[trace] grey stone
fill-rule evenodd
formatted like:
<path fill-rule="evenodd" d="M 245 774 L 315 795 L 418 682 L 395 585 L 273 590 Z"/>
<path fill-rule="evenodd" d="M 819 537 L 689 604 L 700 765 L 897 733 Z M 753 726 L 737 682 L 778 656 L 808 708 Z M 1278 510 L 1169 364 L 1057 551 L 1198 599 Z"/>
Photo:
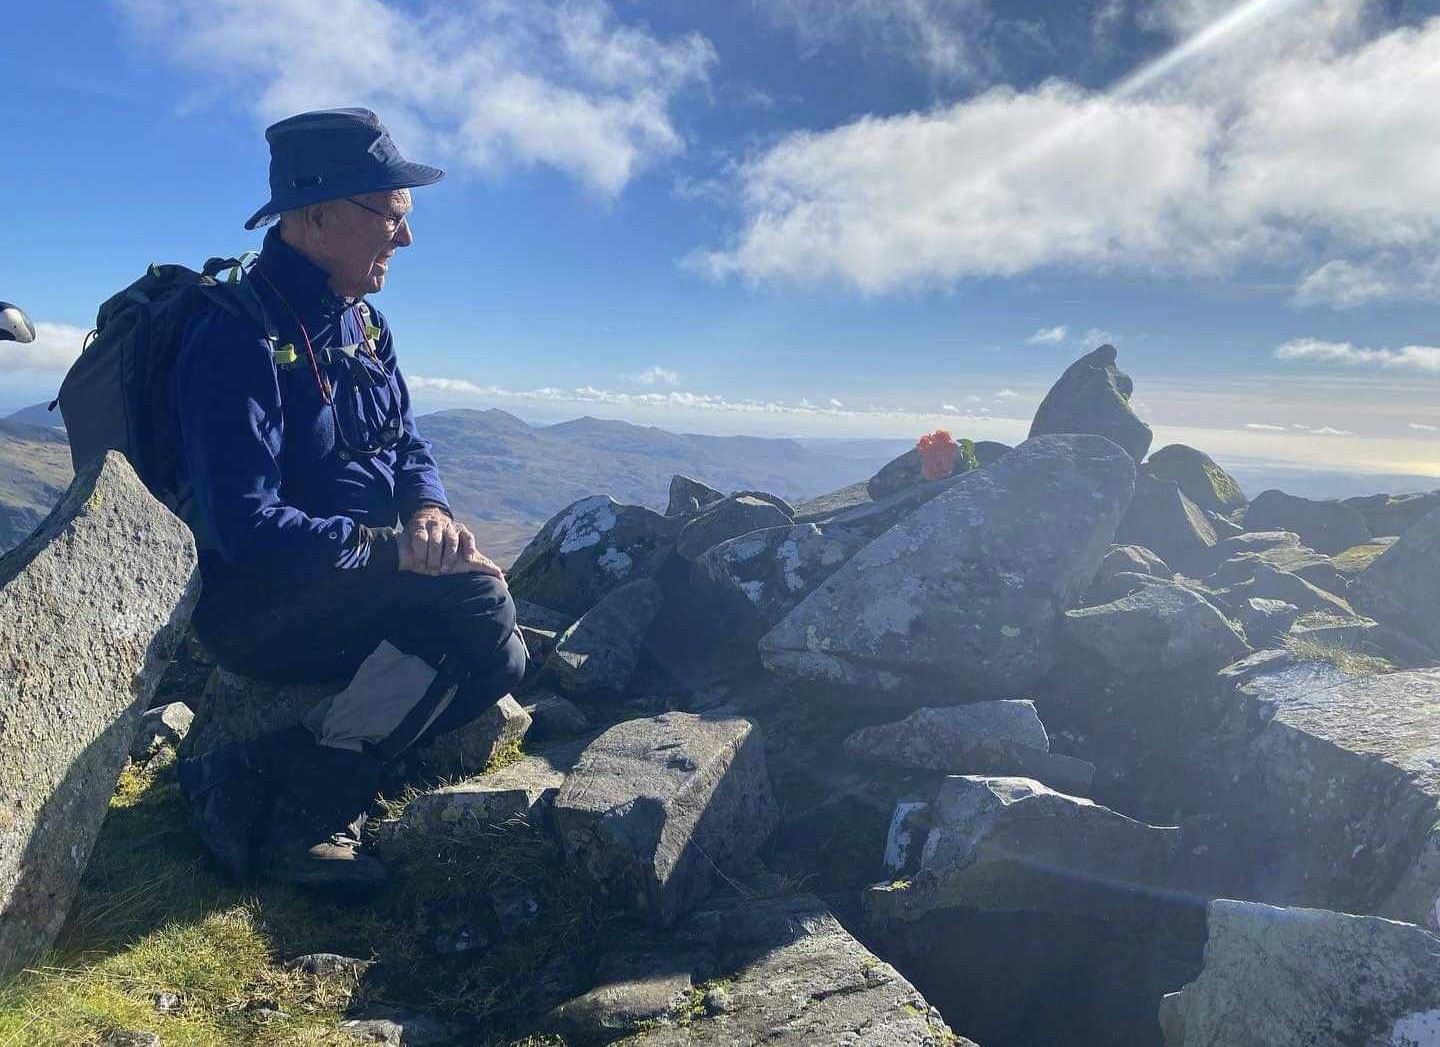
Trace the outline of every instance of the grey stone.
<path fill-rule="evenodd" d="M 732 1047 L 737 1044 L 763 1044 L 772 1047 L 972 1047 L 972 1041 L 953 1034 L 921 994 L 892 967 L 865 949 L 812 897 L 802 896 L 771 900 L 748 900 L 732 909 L 698 914 L 692 934 L 712 940 L 720 952 L 725 979 L 722 1004 L 684 1023 L 663 1021 L 619 1042 L 626 1047 Z"/>
<path fill-rule="evenodd" d="M 1345 504 L 1357 510 L 1365 520 L 1371 534 L 1377 536 L 1398 536 L 1435 510 L 1440 507 L 1440 491 L 1397 495 L 1383 494 L 1343 499 Z"/>
<path fill-rule="evenodd" d="M 1119 572 L 1106 578 L 1098 578 L 1087 593 L 1084 602 L 1085 607 L 1094 607 L 1113 602 L 1145 589 L 1154 588 L 1167 589 L 1172 586 L 1179 586 L 1198 592 L 1207 599 L 1211 599 L 1214 594 L 1203 586 L 1177 575 L 1172 577 L 1160 577 L 1132 572 Z"/>
<path fill-rule="evenodd" d="M 1230 621 L 1202 595 L 1178 584 L 1149 585 L 1130 595 L 1106 604 L 1066 612 L 1063 632 L 1068 643 L 1098 659 L 1111 670 L 1124 676 L 1200 666 L 1216 669 L 1249 654 L 1249 646 Z"/>
<path fill-rule="evenodd" d="M 1440 514 L 1431 514 L 1407 530 L 1392 547 L 1378 557 L 1354 579 L 1353 602 L 1364 613 L 1407 633 L 1433 648 L 1440 648 Z"/>
<path fill-rule="evenodd" d="M 415 758 L 432 773 L 448 777 L 470 775 L 482 773 L 500 750 L 523 739 L 530 726 L 530 717 L 512 696 L 505 695 L 478 717 L 461 727 L 438 736 L 429 745 L 414 750 Z"/>
<path fill-rule="evenodd" d="M 65 919 L 142 716 L 182 634 L 198 592 L 191 532 L 147 492 L 122 456 L 110 452 L 79 472 L 64 496 L 36 531 L 0 560 L 0 979 L 12 974 L 45 953 Z"/>
<path fill-rule="evenodd" d="M 669 485 L 669 498 L 665 516 L 671 516 L 692 514 L 713 504 L 720 501 L 725 497 L 723 493 L 710 487 L 702 482 L 681 474 L 674 474 Z"/>
<path fill-rule="evenodd" d="M 154 1032 L 133 1030 L 110 1030 L 100 1035 L 97 1041 L 98 1047 L 161 1047 L 162 1042 L 160 1036 Z"/>
<path fill-rule="evenodd" d="M 1003 696 L 1021 693 L 1049 670 L 1060 614 L 1088 588 L 1132 492 L 1134 463 L 1110 441 L 1095 436 L 1070 435 L 1033 438 L 990 467 L 972 472 L 859 551 L 761 639 L 761 656 L 768 669 L 790 676 L 895 692 L 917 681 L 936 689 L 962 681 L 966 687 Z"/>
<path fill-rule="evenodd" d="M 454 1036 L 447 1025 L 432 1015 L 416 1012 L 393 1010 L 366 1017 L 342 1021 L 339 1026 L 340 1031 L 352 1037 L 361 1043 L 382 1045 L 386 1047 L 438 1047 L 449 1043 Z"/>
<path fill-rule="evenodd" d="M 613 954 L 602 959 L 597 973 L 598 983 L 593 989 L 554 1008 L 544 1025 L 564 1036 L 566 1043 L 581 1047 L 590 1044 L 603 1044 L 649 1025 L 677 1018 L 689 1011 L 693 969 L 706 961 L 690 953 L 664 951 Z"/>
<path fill-rule="evenodd" d="M 850 557 L 865 542 L 858 535 L 836 527 L 823 533 L 812 523 L 759 530 L 728 540 L 705 552 L 696 562 L 696 570 L 710 581 L 744 600 L 766 626 L 774 625 Z"/>
<path fill-rule="evenodd" d="M 806 503 L 806 511 L 795 519 L 797 523 L 818 523 L 830 534 L 839 529 L 859 535 L 868 540 L 875 538 L 923 505 L 973 475 L 973 470 L 935 481 L 916 485 L 879 500 L 872 500 L 862 485 L 844 490 L 858 492 L 851 501 L 841 505 L 838 491 L 835 499 Z"/>
<path fill-rule="evenodd" d="M 974 447 L 977 460 L 982 468 L 994 463 L 1012 450 L 1013 446 L 993 441 L 980 440 L 975 442 Z"/>
<path fill-rule="evenodd" d="M 536 921 L 540 913 L 540 901 L 521 881 L 508 879 L 495 884 L 489 891 L 491 907 L 503 935 L 512 936 Z"/>
<path fill-rule="evenodd" d="M 795 509 L 788 501 L 781 497 L 769 492 L 757 490 L 741 490 L 732 493 L 731 497 L 746 497 L 755 499 L 769 504 L 780 510 L 787 517 L 787 521 L 794 522 Z"/>
<path fill-rule="evenodd" d="M 958 908 L 988 912 L 1085 913 L 1102 917 L 1107 910 L 1129 912 L 1129 897 L 1147 891 L 1162 892 L 1171 888 L 1181 851 L 1180 829 L 1147 825 L 1088 801 L 1051 790 L 1035 780 L 1013 777 L 953 776 L 945 779 L 932 809 L 930 830 L 917 871 L 909 881 L 873 887 L 865 893 L 865 907 L 880 922 L 918 920 L 934 910 Z"/>
<path fill-rule="evenodd" d="M 374 962 L 333 953 L 312 953 L 296 957 L 287 963 L 288 968 L 316 978 L 359 978 Z"/>
<path fill-rule="evenodd" d="M 140 762 L 148 759 L 163 745 L 169 744 L 178 746 L 190 729 L 195 715 L 185 703 L 174 702 L 147 710 L 142 717 L 131 746 L 130 753 L 131 759 Z"/>
<path fill-rule="evenodd" d="M 1198 978 L 1165 1002 L 1166 1047 L 1271 1047 L 1290 1044 L 1317 1047 L 1417 1047 L 1440 1043 L 1440 938 L 1413 926 L 1376 918 L 1311 909 L 1278 908 L 1250 902 L 1219 900 L 1210 903 L 1204 969 Z"/>
<path fill-rule="evenodd" d="M 380 823 L 377 844 L 386 854 L 433 847 L 445 841 L 486 826 L 501 825 L 521 820 L 537 827 L 546 824 L 555 798 L 569 771 L 573 768 L 584 745 L 571 743 L 530 754 L 503 768 L 455 784 L 427 791 L 409 800 L 399 817 Z"/>
<path fill-rule="evenodd" d="M 1142 474 L 1137 477 L 1134 498 L 1117 531 L 1116 541 L 1141 546 L 1151 550 L 1171 565 L 1183 565 L 1216 544 L 1217 538 L 1213 527 L 1203 512 L 1171 481 Z"/>
<path fill-rule="evenodd" d="M 1250 532 L 1219 539 L 1212 547 L 1197 555 L 1190 557 L 1184 565 L 1186 570 L 1197 577 L 1205 578 L 1213 574 L 1228 561 L 1249 554 L 1267 558 L 1263 561 L 1282 569 L 1286 569 L 1276 558 L 1293 558 L 1301 550 L 1314 553 L 1302 545 L 1298 535 L 1291 531 L 1277 530 Z M 1276 551 L 1280 551 L 1273 558 L 1266 555 Z"/>
<path fill-rule="evenodd" d="M 610 728 L 587 748 L 555 798 L 554 815 L 568 857 L 618 900 L 663 924 L 672 922 L 705 895 L 717 880 L 749 861 L 777 824 L 779 817 L 766 768 L 762 738 L 751 721 L 740 718 L 712 718 L 683 713 L 668 713 L 653 718 L 629 721 Z"/>
<path fill-rule="evenodd" d="M 1195 775 L 1215 783 L 1206 808 L 1224 815 L 1224 829 L 1212 851 L 1220 868 L 1220 892 L 1242 891 L 1260 900 L 1378 914 L 1435 928 L 1440 914 L 1440 737 L 1440 669 L 1357 676 L 1317 662 L 1280 664 L 1241 676 L 1221 701 L 1228 710 L 1228 731 L 1196 752 Z"/>
<path fill-rule="evenodd" d="M 1320 611 L 1338 615 L 1350 615 L 1355 612 L 1347 600 L 1310 583 L 1299 576 L 1261 561 L 1253 565 L 1253 572 L 1249 581 L 1232 586 L 1227 593 L 1236 600 L 1256 598 L 1284 601 L 1293 604 L 1303 612 Z"/>
<path fill-rule="evenodd" d="M 870 505 L 873 501 L 867 489 L 866 482 L 862 481 L 799 503 L 795 506 L 795 523 L 823 522 L 840 513 Z"/>
<path fill-rule="evenodd" d="M 677 540 L 676 551 L 682 557 L 692 562 L 720 543 L 748 533 L 766 528 L 790 526 L 793 517 L 772 501 L 749 493 L 730 496 L 704 510 L 685 524 Z"/>
<path fill-rule="evenodd" d="M 1145 471 L 1157 478 L 1174 482 L 1189 499 L 1203 510 L 1224 515 L 1246 506 L 1247 500 L 1238 482 L 1206 454 L 1186 445 L 1172 444 L 1153 452 L 1145 465 Z"/>
<path fill-rule="evenodd" d="M 1034 778 L 1065 792 L 1088 792 L 1095 770 L 1087 761 L 1049 752 L 1049 738 L 1030 700 L 1007 700 L 937 708 L 923 708 L 899 722 L 864 728 L 847 737 L 844 750 L 851 756 L 906 767 L 955 774 L 1011 775 Z"/>
<path fill-rule="evenodd" d="M 674 548 L 674 536 L 682 518 L 667 518 L 648 508 L 618 503 L 601 494 L 577 501 L 551 518 L 525 548 L 506 575 L 511 593 L 518 599 L 578 617 L 612 590 L 633 580 L 653 576 Z"/>
<path fill-rule="evenodd" d="M 1288 631 L 1300 613 L 1300 609 L 1296 605 L 1276 599 L 1252 597 L 1243 600 L 1234 608 L 1236 618 L 1241 624 L 1251 645 L 1255 647 L 1264 647 L 1279 641 Z"/>
<path fill-rule="evenodd" d="M 953 466 L 945 475 L 927 479 L 924 474 L 924 458 L 918 446 L 897 457 L 880 469 L 866 484 L 866 490 L 874 500 L 879 501 L 922 483 L 929 483 L 981 467 L 973 442 L 962 440 L 957 441 Z M 992 455 L 992 461 L 1000 455 Z"/>
<path fill-rule="evenodd" d="M 153 1008 L 157 1014 L 166 1015 L 179 1014 L 184 1006 L 181 997 L 174 993 L 163 991 L 154 994 L 152 998 Z"/>
<path fill-rule="evenodd" d="M 1134 414 L 1129 401 L 1133 392 L 1133 381 L 1116 367 L 1116 349 L 1110 345 L 1102 345 L 1071 365 L 1051 389 L 1037 410 L 1029 433 L 1030 437 L 1060 433 L 1068 434 L 1085 433 L 1106 437 L 1124 449 L 1137 464 L 1144 459 L 1152 440 L 1151 428 Z"/>
<path fill-rule="evenodd" d="M 1097 573 L 1095 581 L 1100 582 L 1117 573 L 1125 572 L 1145 574 L 1161 578 L 1169 578 L 1173 573 L 1164 560 L 1152 551 L 1142 546 L 1134 545 L 1113 545 L 1107 552 Z"/>
<path fill-rule="evenodd" d="M 1361 513 L 1353 507 L 1337 501 L 1323 501 L 1303 498 L 1272 489 L 1261 493 L 1250 504 L 1246 511 L 1245 526 L 1247 531 L 1290 531 L 1296 533 L 1304 544 L 1323 554 L 1333 555 L 1365 542 L 1371 535 Z"/>
<path fill-rule="evenodd" d="M 544 742 L 580 734 L 589 728 L 589 719 L 586 714 L 568 699 L 552 693 L 530 691 L 524 695 L 522 706 L 533 722 L 526 736 L 531 742 Z"/>
<path fill-rule="evenodd" d="M 543 667 L 542 679 L 568 696 L 587 700 L 613 699 L 624 692 L 637 665 L 649 630 L 664 601 L 662 588 L 652 579 L 640 579 L 613 590 L 585 614 L 561 636 L 553 653 Z"/>
<path fill-rule="evenodd" d="M 860 729 L 849 736 L 844 743 L 848 755 L 904 766 L 955 773 L 966 773 L 968 761 L 984 754 L 999 743 L 1008 743 L 1049 752 L 1049 738 L 1031 700 L 1004 700 L 934 708 L 921 708 L 904 720 Z"/>

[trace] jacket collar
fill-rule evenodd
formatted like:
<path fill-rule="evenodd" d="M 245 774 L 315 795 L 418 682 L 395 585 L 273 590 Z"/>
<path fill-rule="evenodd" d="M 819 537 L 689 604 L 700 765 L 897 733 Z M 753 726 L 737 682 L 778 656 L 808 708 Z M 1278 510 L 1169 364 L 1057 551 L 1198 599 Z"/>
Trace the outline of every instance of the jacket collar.
<path fill-rule="evenodd" d="M 263 275 L 256 283 L 264 292 L 277 293 L 283 298 L 278 318 L 289 319 L 292 308 L 303 322 L 332 319 L 353 304 L 353 300 L 338 295 L 329 287 L 328 274 L 312 261 L 283 240 L 277 226 L 267 232 L 257 264 Z"/>

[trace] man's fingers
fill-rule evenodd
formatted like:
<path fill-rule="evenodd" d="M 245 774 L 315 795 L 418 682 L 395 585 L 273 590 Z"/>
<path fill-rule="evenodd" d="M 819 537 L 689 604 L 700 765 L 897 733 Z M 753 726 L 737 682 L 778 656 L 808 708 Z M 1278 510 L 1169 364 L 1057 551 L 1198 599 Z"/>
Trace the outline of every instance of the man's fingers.
<path fill-rule="evenodd" d="M 427 573 L 436 574 L 440 572 L 443 555 L 443 534 L 444 528 L 440 520 L 432 518 L 426 520 L 426 528 L 427 543 L 425 547 L 425 568 Z"/>
<path fill-rule="evenodd" d="M 477 552 L 473 533 L 463 525 L 457 527 L 459 534 L 459 554 L 462 559 L 468 559 Z"/>
<path fill-rule="evenodd" d="M 442 550 L 440 570 L 442 574 L 451 573 L 457 561 L 459 548 L 460 536 L 458 528 L 452 526 L 445 529 L 442 542 Z"/>

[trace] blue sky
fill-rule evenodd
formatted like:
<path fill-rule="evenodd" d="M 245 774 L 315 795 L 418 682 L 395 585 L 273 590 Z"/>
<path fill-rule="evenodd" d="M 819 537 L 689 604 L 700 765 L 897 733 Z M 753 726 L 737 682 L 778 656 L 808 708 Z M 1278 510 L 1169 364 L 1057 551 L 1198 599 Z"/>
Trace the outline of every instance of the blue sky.
<path fill-rule="evenodd" d="M 590 413 L 696 431 L 845 436 L 912 435 L 939 424 L 965 435 L 1017 439 L 1054 376 L 1099 340 L 1114 341 L 1160 440 L 1182 439 L 1219 455 L 1440 475 L 1440 331 L 1440 4 L 1391 0 L 619 0 L 422 2 L 418 0 L 62 0 L 9 11 L 0 49 L 7 150 L 0 186 L 7 201 L 0 298 L 19 302 L 43 328 L 36 347 L 0 349 L 0 408 L 51 393 L 102 299 L 155 260 L 192 262 L 258 245 L 240 224 L 265 197 L 264 125 L 303 108 L 366 103 L 386 118 L 406 154 L 448 168 L 446 181 L 416 193 L 415 246 L 398 257 L 382 297 L 421 406 L 499 406 L 538 421 Z"/>

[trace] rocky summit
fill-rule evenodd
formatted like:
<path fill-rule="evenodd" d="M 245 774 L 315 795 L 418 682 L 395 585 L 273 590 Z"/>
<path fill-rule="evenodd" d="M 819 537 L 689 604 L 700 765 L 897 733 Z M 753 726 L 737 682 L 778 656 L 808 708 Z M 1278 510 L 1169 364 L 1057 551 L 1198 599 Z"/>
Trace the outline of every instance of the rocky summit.
<path fill-rule="evenodd" d="M 518 692 L 407 761 L 364 835 L 397 876 L 358 921 L 325 908 L 289 964 L 236 989 L 255 1028 L 274 1029 L 338 1000 L 326 1031 L 362 1042 L 447 1045 L 766 1044 L 788 1047 L 1399 1045 L 1440 1045 L 1440 578 L 1440 508 L 1433 495 L 1326 501 L 1267 491 L 1248 502 L 1237 481 L 1203 450 L 1175 444 L 1154 452 L 1114 349 L 1102 346 L 1064 371 L 1018 447 L 980 443 L 950 475 L 928 477 L 919 450 L 800 505 L 696 471 L 674 476 L 663 511 L 595 492 L 573 501 L 536 533 L 508 576 L 534 669 Z M 197 761 L 299 720 L 345 681 L 279 686 L 228 673 L 179 633 L 193 599 L 189 535 L 114 456 L 80 476 L 47 520 L 0 563 L 0 961 L 8 973 L 38 963 L 61 926 L 122 767 L 153 776 L 159 797 Z M 147 983 L 130 1029 L 95 1023 L 93 1042 L 163 1042 L 205 1002 L 179 985 Z M 184 877 L 196 877 L 200 841 L 230 878 L 260 892 L 269 931 L 303 911 L 292 895 L 266 901 L 244 848 L 201 837 L 177 815 L 157 838 L 184 841 Z M 85 915 L 122 908 L 154 889 L 154 878 L 83 905 Z M 103 835 L 90 888 L 111 884 Z"/>

